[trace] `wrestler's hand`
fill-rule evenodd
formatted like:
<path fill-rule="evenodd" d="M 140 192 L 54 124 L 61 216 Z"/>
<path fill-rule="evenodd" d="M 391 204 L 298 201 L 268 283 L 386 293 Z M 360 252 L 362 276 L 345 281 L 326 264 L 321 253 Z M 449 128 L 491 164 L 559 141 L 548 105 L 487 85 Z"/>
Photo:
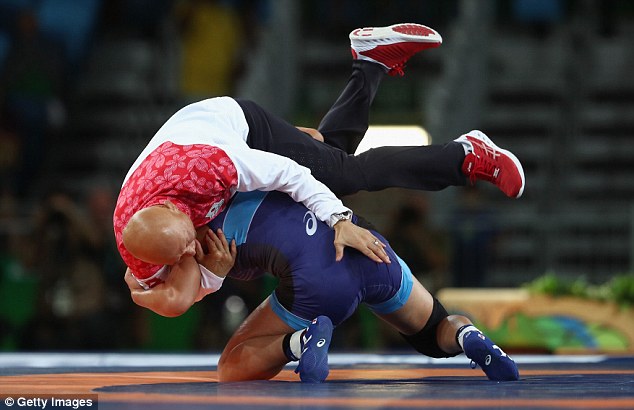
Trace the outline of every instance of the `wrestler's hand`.
<path fill-rule="evenodd" d="M 237 247 L 234 239 L 229 245 L 224 234 L 221 229 L 217 229 L 217 234 L 208 228 L 203 240 L 206 250 L 204 251 L 199 241 L 197 243 L 196 258 L 197 262 L 212 272 L 219 277 L 225 277 L 234 265 L 237 253 Z"/>
<path fill-rule="evenodd" d="M 374 261 L 379 263 L 384 262 L 389 263 L 391 262 L 385 250 L 386 245 L 379 241 L 371 232 L 366 229 L 361 228 L 355 225 L 350 220 L 342 220 L 334 225 L 335 235 L 334 243 L 336 251 L 336 261 L 340 261 L 343 257 L 345 246 L 353 247 Z"/>
<path fill-rule="evenodd" d="M 314 139 L 321 142 L 324 142 L 324 138 L 320 131 L 316 129 L 312 128 L 308 128 L 297 126 L 296 128 L 305 133 L 309 135 Z"/>

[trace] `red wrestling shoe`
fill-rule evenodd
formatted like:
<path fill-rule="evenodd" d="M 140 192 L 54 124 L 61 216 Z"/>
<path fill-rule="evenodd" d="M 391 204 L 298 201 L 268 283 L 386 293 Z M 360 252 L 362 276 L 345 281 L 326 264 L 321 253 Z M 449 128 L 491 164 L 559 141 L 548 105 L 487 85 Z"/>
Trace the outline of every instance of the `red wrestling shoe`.
<path fill-rule="evenodd" d="M 492 183 L 496 186 L 509 197 L 518 198 L 522 196 L 525 186 L 525 178 L 522 166 L 517 157 L 509 151 L 497 147 L 484 133 L 474 130 L 454 140 L 470 147 L 470 151 L 466 156 L 462 166 L 462 171 L 469 179 L 472 184 L 477 180 L 484 180 Z"/>
<path fill-rule="evenodd" d="M 349 36 L 351 43 L 351 51 L 354 59 L 370 61 L 382 65 L 390 76 L 404 75 L 403 68 L 407 61 L 415 54 L 423 50 L 440 46 L 442 42 L 440 34 L 428 27 L 418 24 L 407 23 L 394 25 L 387 27 L 373 27 L 359 28 L 352 31 Z"/>

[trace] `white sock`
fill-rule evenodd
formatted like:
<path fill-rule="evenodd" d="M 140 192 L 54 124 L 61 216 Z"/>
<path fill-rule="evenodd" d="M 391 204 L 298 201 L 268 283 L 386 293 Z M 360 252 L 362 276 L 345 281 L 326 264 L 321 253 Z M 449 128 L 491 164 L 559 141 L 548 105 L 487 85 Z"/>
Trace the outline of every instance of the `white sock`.
<path fill-rule="evenodd" d="M 300 359 L 301 358 L 302 348 L 301 338 L 302 334 L 307 330 L 305 329 L 301 329 L 303 330 L 299 330 L 292 334 L 289 343 L 292 354 L 298 359 Z"/>
<path fill-rule="evenodd" d="M 464 350 L 463 344 L 463 340 L 466 333 L 470 331 L 476 331 L 482 333 L 473 325 L 468 325 L 464 327 L 463 327 L 458 335 L 457 339 L 458 343 L 463 350 Z"/>

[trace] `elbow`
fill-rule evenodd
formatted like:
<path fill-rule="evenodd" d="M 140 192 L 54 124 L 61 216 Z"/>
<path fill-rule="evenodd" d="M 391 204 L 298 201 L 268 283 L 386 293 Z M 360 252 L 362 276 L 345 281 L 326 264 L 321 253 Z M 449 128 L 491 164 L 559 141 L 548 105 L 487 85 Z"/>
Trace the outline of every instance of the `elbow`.
<path fill-rule="evenodd" d="M 166 317 L 177 317 L 183 315 L 193 304 L 195 300 L 179 293 L 171 289 L 166 291 L 160 292 L 160 297 L 150 297 L 145 293 L 132 293 L 132 299 L 135 304 L 148 309 L 159 315 Z"/>
<path fill-rule="evenodd" d="M 172 292 L 173 294 L 168 297 L 166 302 L 159 313 L 161 315 L 167 317 L 177 317 L 182 315 L 188 311 L 190 307 L 194 304 L 194 299 L 178 293 L 176 292 Z"/>
<path fill-rule="evenodd" d="M 160 312 L 155 312 L 162 316 L 170 318 L 178 317 L 186 313 L 189 308 L 189 306 L 179 305 L 175 306 L 171 306 L 161 310 Z"/>

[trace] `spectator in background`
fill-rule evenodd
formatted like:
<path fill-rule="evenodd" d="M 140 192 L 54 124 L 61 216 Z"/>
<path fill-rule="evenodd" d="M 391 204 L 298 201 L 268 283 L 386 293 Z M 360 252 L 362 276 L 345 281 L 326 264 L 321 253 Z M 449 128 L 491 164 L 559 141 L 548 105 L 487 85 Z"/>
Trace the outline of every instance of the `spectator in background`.
<path fill-rule="evenodd" d="M 416 278 L 428 289 L 433 293 L 448 283 L 447 277 L 449 265 L 448 244 L 448 235 L 444 232 L 433 227 L 429 216 L 430 212 L 428 199 L 422 195 L 413 195 L 398 207 L 394 214 L 390 228 L 388 229 L 387 238 L 395 251 L 407 262 Z"/>
<path fill-rule="evenodd" d="M 97 185 L 89 192 L 83 205 L 87 212 L 87 218 L 94 235 L 94 239 L 87 251 L 91 260 L 98 266 L 107 297 L 104 303 L 108 312 L 119 324 L 117 334 L 122 336 L 115 338 L 113 348 L 128 348 L 140 346 L 143 342 L 144 335 L 137 334 L 139 329 L 143 329 L 146 324 L 142 322 L 148 319 L 141 310 L 136 307 L 130 299 L 127 289 L 121 286 L 121 272 L 125 270 L 125 265 L 118 252 L 114 238 L 112 234 L 113 229 L 112 216 L 115 207 L 116 197 L 115 191 L 104 185 Z"/>
<path fill-rule="evenodd" d="M 15 130 L 20 140 L 21 156 L 17 174 L 16 190 L 19 196 L 25 196 L 32 184 L 33 179 L 37 176 L 45 153 L 48 134 L 53 125 L 51 113 L 60 111 L 61 99 L 64 89 L 65 64 L 61 47 L 41 35 L 35 10 L 26 7 L 18 15 L 13 39 L 0 80 L 0 104 L 4 104 L 6 112 L 15 122 Z"/>
<path fill-rule="evenodd" d="M 423 21 L 432 26 L 440 32 L 447 30 L 448 26 L 455 20 L 459 9 L 457 0 L 430 1 L 410 0 L 364 0 L 361 8 L 359 0 L 302 0 L 302 25 L 307 26 L 313 26 L 315 21 L 319 21 L 320 30 L 310 32 L 306 31 L 305 36 L 326 37 L 334 40 L 346 35 L 349 31 L 349 27 L 366 26 L 370 22 L 374 25 L 388 25 L 401 20 L 406 16 L 409 21 Z"/>
<path fill-rule="evenodd" d="M 113 228 L 112 223 L 112 215 L 114 211 L 116 199 L 116 195 L 114 191 L 104 186 L 97 186 L 90 191 L 87 197 L 85 206 L 88 212 L 88 221 L 94 233 L 94 240 L 91 247 L 92 259 L 96 261 L 105 275 L 107 284 L 116 289 L 120 289 L 121 271 L 125 269 L 125 265 L 121 259 L 118 252 L 115 241 L 112 235 Z M 124 294 L 126 301 L 129 299 L 126 292 Z"/>
<path fill-rule="evenodd" d="M 31 242 L 31 269 L 38 278 L 39 290 L 35 316 L 27 327 L 23 336 L 21 348 L 29 350 L 70 350 L 83 349 L 90 350 L 111 349 L 118 344 L 117 338 L 125 337 L 124 329 L 120 328 L 118 320 L 108 309 L 107 300 L 108 295 L 104 275 L 99 265 L 91 257 L 103 236 L 89 221 L 75 202 L 69 195 L 61 192 L 54 192 L 44 199 L 35 216 L 33 234 Z"/>
<path fill-rule="evenodd" d="M 36 284 L 32 273 L 24 262 L 28 249 L 25 245 L 26 233 L 30 227 L 25 223 L 19 212 L 23 212 L 17 201 L 10 190 L 4 187 L 0 192 L 0 350 L 15 350 L 19 344 L 20 336 L 25 325 L 29 321 L 33 314 L 35 303 Z"/>
<path fill-rule="evenodd" d="M 2 199 L 0 203 L 0 208 L 4 208 L 5 199 L 12 198 L 17 193 L 18 175 L 21 164 L 21 145 L 15 122 L 4 107 L 0 105 L 0 196 Z"/>
<path fill-rule="evenodd" d="M 453 283 L 454 287 L 482 287 L 487 285 L 487 274 L 493 255 L 495 242 L 498 230 L 492 210 L 488 209 L 482 201 L 481 193 L 476 186 L 470 186 L 461 192 L 462 200 L 451 218 L 451 241 L 452 255 L 451 259 Z"/>
<path fill-rule="evenodd" d="M 244 47 L 243 28 L 240 15 L 235 6 L 228 1 L 206 0 L 186 0 L 180 2 L 175 9 L 175 14 L 181 36 L 181 91 L 187 100 L 192 101 L 204 97 L 229 95 L 233 94 L 236 80 L 240 72 L 240 54 Z"/>
<path fill-rule="evenodd" d="M 546 39 L 552 34 L 554 29 L 561 23 L 566 21 L 568 12 L 565 0 L 512 0 L 497 3 L 497 16 L 498 24 L 515 34 L 523 32 L 537 39 Z"/>
<path fill-rule="evenodd" d="M 203 98 L 235 94 L 237 84 L 245 69 L 247 55 L 253 54 L 258 45 L 260 28 L 268 17 L 269 7 L 268 0 L 181 0 L 173 7 L 173 16 L 180 34 L 181 62 L 180 84 L 182 96 L 187 103 Z"/>

